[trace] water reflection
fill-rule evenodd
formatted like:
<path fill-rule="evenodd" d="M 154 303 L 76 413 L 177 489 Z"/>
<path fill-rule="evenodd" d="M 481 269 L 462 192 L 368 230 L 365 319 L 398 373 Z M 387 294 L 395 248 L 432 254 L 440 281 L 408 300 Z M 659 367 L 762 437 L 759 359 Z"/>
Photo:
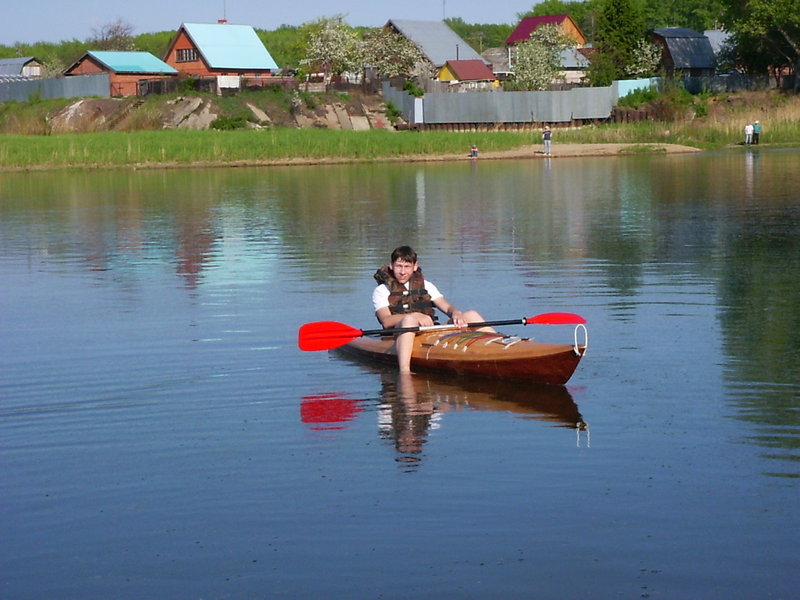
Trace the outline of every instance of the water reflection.
<path fill-rule="evenodd" d="M 575 429 L 577 446 L 590 446 L 589 428 L 567 388 L 563 386 L 539 385 L 488 379 L 451 377 L 429 373 L 409 375 L 357 362 L 343 355 L 336 354 L 337 358 L 355 365 L 368 376 L 379 376 L 380 390 L 377 403 L 379 437 L 391 443 L 396 451 L 396 461 L 410 468 L 418 466 L 424 458 L 424 450 L 430 432 L 443 426 L 446 413 L 469 410 L 503 412 L 518 418 L 545 422 L 553 426 Z M 329 431 L 342 429 L 362 412 L 367 401 L 353 399 L 334 392 L 304 397 L 301 402 L 301 420 L 312 430 Z"/>

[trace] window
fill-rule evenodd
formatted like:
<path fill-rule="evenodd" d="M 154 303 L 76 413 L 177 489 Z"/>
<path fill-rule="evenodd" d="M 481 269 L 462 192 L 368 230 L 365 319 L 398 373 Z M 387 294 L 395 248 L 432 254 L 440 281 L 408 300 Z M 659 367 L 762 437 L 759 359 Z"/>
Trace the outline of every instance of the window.
<path fill-rule="evenodd" d="M 199 59 L 197 50 L 193 48 L 187 49 L 178 49 L 176 52 L 176 58 L 177 62 L 189 62 L 196 61 Z"/>

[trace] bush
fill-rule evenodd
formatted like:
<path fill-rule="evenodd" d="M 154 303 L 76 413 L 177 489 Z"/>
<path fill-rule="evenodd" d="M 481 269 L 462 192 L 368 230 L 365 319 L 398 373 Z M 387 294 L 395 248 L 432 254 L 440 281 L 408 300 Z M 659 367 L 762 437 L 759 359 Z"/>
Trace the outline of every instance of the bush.
<path fill-rule="evenodd" d="M 634 90 L 619 99 L 617 103 L 618 106 L 636 109 L 643 105 L 652 103 L 659 97 L 659 93 L 656 87 L 652 86 L 651 87 Z"/>
<path fill-rule="evenodd" d="M 410 80 L 406 80 L 403 86 L 403 90 L 407 92 L 411 95 L 416 97 L 420 97 L 424 96 L 424 90 L 417 85 L 414 81 Z"/>
<path fill-rule="evenodd" d="M 233 117 L 220 116 L 211 123 L 211 128 L 218 130 L 228 130 L 241 129 L 247 127 L 247 119 L 241 116 Z"/>

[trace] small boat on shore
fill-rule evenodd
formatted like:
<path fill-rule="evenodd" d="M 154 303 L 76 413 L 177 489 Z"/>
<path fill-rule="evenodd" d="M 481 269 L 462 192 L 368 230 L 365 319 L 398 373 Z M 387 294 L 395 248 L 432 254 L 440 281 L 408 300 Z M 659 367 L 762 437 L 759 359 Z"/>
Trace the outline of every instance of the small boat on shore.
<path fill-rule="evenodd" d="M 571 378 L 587 348 L 585 327 L 579 324 L 575 329 L 574 344 L 556 344 L 539 342 L 530 339 L 465 329 L 441 329 L 416 333 L 411 360 L 411 368 L 416 371 L 450 372 L 455 374 L 499 379 L 563 385 Z M 377 338 L 359 337 L 337 348 L 338 352 L 367 361 L 396 364 L 397 359 L 392 336 Z M 578 333 L 581 328 L 584 334 L 584 343 L 578 344 Z"/>

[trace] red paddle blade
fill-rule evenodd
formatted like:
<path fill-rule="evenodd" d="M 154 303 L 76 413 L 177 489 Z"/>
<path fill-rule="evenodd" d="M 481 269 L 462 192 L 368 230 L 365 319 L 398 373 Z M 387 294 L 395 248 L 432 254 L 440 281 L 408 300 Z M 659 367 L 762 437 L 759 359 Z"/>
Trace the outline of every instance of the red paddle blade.
<path fill-rule="evenodd" d="M 548 324 L 552 325 L 563 324 L 586 324 L 586 319 L 581 316 L 574 313 L 558 312 L 551 312 L 537 315 L 525 320 L 529 324 Z"/>
<path fill-rule="evenodd" d="M 300 327 L 298 333 L 298 345 L 301 350 L 308 351 L 315 351 L 332 349 L 345 344 L 354 339 L 363 336 L 362 330 L 354 328 L 348 325 L 342 323 L 330 321 L 321 321 L 304 324 Z"/>

